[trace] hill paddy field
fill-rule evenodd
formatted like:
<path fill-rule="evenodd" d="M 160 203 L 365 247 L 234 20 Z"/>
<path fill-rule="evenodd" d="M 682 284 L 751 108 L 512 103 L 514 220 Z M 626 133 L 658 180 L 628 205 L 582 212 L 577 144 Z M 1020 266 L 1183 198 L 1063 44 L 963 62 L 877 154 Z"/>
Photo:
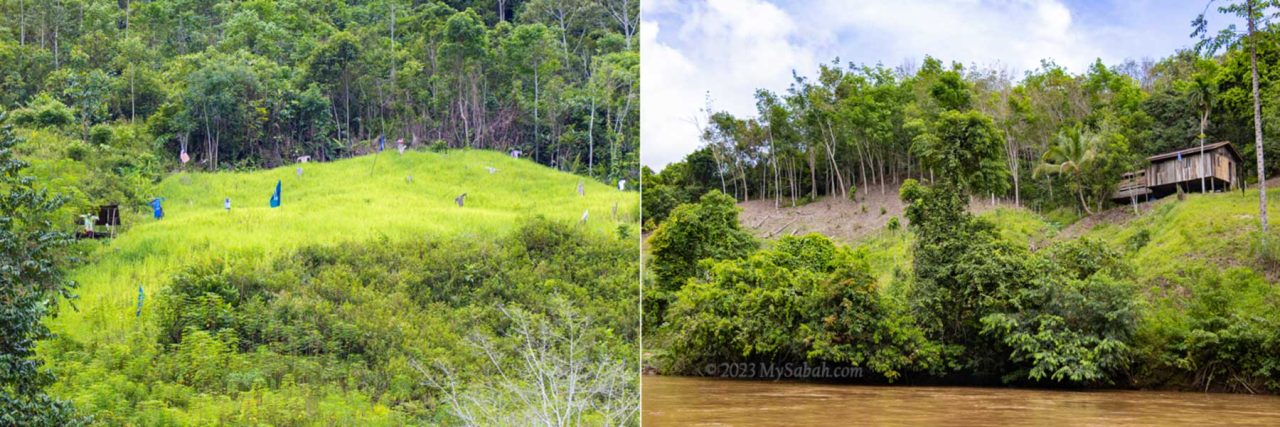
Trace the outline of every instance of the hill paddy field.
<path fill-rule="evenodd" d="M 78 285 L 77 298 L 64 304 L 49 325 L 57 337 L 42 344 L 40 353 L 59 378 L 52 394 L 73 400 L 79 409 L 104 424 L 172 425 L 255 424 L 416 424 L 435 416 L 409 393 L 391 399 L 393 385 L 361 387 L 352 378 L 314 381 L 306 386 L 290 375 L 242 387 L 207 387 L 197 375 L 152 376 L 149 365 L 165 358 L 177 344 L 162 344 L 159 305 L 174 276 L 213 262 L 221 277 L 250 277 L 257 271 L 275 271 L 278 260 L 305 248 L 354 245 L 356 252 L 378 252 L 423 242 L 449 242 L 429 249 L 457 254 L 497 245 L 536 217 L 558 225 L 569 235 L 602 242 L 634 252 L 638 232 L 639 194 L 488 150 L 455 150 L 444 152 L 389 152 L 327 163 L 305 163 L 252 172 L 179 172 L 166 177 L 155 188 L 155 197 L 163 198 L 165 218 L 157 220 L 137 212 L 125 216 L 125 226 L 116 238 L 102 241 L 68 274 Z M 392 363 L 362 347 L 361 352 L 276 351 L 316 363 L 343 363 L 345 375 L 354 376 L 368 365 Z M 385 326 L 399 335 L 414 336 L 414 313 L 426 312 L 438 302 L 421 299 L 419 306 L 384 309 L 393 317 L 403 313 L 402 322 Z M 275 354 L 261 349 L 255 357 L 240 337 L 228 341 L 241 347 L 246 368 Z M 330 316 L 353 297 L 333 298 L 321 305 L 316 316 Z M 278 285 L 265 299 L 278 302 L 305 291 Z M 229 324 L 241 324 L 243 307 L 227 301 Z M 282 186 L 282 206 L 272 209 L 267 204 L 278 181 Z M 493 306 L 503 302 L 475 298 L 469 306 Z M 526 254 L 522 258 L 536 274 L 540 260 Z M 233 366 L 213 380 L 226 382 L 237 373 Z M 615 264 L 625 275 L 636 270 L 635 262 Z M 361 279 L 346 287 L 380 289 Z M 416 388 L 420 381 L 389 375 Z M 431 258 L 434 253 L 425 249 L 414 258 Z M 452 317 L 436 317 L 442 324 L 457 323 Z M 271 306 L 269 313 L 287 312 L 290 308 Z M 461 193 L 467 193 L 463 207 L 454 202 Z M 471 310 L 456 303 L 450 309 Z M 228 197 L 233 208 L 223 208 Z M 249 259 L 238 264 L 228 259 Z M 368 269 L 378 275 L 377 264 Z"/>

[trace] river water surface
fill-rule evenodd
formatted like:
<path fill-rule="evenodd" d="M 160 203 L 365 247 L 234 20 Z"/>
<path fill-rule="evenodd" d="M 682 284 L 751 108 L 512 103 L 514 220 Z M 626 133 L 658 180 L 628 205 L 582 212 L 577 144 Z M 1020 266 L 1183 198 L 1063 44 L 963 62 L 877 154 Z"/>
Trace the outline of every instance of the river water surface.
<path fill-rule="evenodd" d="M 1123 391 L 1054 391 L 1002 388 L 832 385 L 779 381 L 758 381 L 681 377 L 645 376 L 643 380 L 643 426 L 796 426 L 871 425 L 904 426 L 931 425 L 964 426 L 1013 425 L 1044 426 L 1088 425 L 1251 425 L 1280 426 L 1280 397 L 1188 392 Z"/>

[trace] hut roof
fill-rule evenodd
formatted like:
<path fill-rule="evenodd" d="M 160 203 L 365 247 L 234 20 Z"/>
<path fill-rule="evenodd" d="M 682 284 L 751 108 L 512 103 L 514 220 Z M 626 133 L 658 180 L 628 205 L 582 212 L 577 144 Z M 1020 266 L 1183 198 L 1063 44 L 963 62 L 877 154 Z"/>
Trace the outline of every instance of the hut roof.
<path fill-rule="evenodd" d="M 1209 144 L 1205 144 L 1202 148 L 1198 146 L 1155 155 L 1147 158 L 1147 160 L 1153 163 L 1170 159 L 1176 158 L 1180 155 L 1187 155 L 1199 153 L 1202 149 L 1205 151 L 1211 151 L 1221 147 L 1226 147 L 1228 152 L 1234 157 L 1238 163 L 1242 158 L 1229 141 L 1221 141 Z"/>

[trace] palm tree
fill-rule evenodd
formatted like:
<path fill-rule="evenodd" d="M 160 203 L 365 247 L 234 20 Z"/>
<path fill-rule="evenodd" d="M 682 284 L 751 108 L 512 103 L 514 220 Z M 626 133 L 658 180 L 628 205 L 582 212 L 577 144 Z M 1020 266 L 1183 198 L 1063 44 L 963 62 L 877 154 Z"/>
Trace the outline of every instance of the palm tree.
<path fill-rule="evenodd" d="M 1195 74 L 1185 89 L 1188 98 L 1200 113 L 1199 127 L 1200 157 L 1202 164 L 1205 160 L 1203 149 L 1205 142 L 1208 119 L 1213 107 L 1218 90 L 1217 71 L 1216 63 L 1209 59 L 1202 59 L 1196 64 L 1199 69 Z M 1206 184 L 1206 171 L 1201 171 L 1201 192 L 1205 192 Z"/>
<path fill-rule="evenodd" d="M 1096 158 L 1097 152 L 1096 148 L 1098 139 L 1095 134 L 1084 131 L 1081 125 L 1077 125 L 1063 129 L 1056 134 L 1048 149 L 1041 158 L 1042 162 L 1033 169 L 1033 177 L 1037 177 L 1042 174 L 1053 174 L 1067 176 L 1086 214 L 1092 214 L 1085 196 L 1083 180 L 1085 168 Z"/>

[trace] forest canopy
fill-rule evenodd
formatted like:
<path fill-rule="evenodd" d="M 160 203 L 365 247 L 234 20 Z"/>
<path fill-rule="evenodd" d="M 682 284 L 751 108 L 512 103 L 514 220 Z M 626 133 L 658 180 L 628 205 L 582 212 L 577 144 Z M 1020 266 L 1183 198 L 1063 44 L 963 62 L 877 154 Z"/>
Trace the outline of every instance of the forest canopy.
<path fill-rule="evenodd" d="M 277 166 L 302 156 L 323 160 L 364 154 L 402 139 L 411 147 L 430 145 L 518 151 L 537 162 L 611 182 L 637 175 L 639 107 L 638 0 L 503 0 L 447 1 L 385 0 L 350 2 L 327 0 L 242 1 L 186 0 L 148 1 L 126 0 L 3 0 L 0 7 L 0 109 L 14 110 L 10 120 L 19 127 L 51 128 L 79 140 L 110 145 L 113 127 L 141 128 L 148 150 L 172 166 L 187 151 L 193 164 L 209 170 Z"/>
<path fill-rule="evenodd" d="M 1082 214 L 1102 208 L 1124 172 L 1140 167 L 1147 156 L 1195 146 L 1201 141 L 1231 141 L 1243 158 L 1241 178 L 1256 183 L 1256 172 L 1250 51 L 1246 40 L 1240 39 L 1216 51 L 1188 49 L 1160 59 L 1127 60 L 1114 65 L 1096 61 L 1081 72 L 1074 72 L 1051 60 L 1043 60 L 1038 68 L 1019 73 L 1007 68 L 949 63 L 932 56 L 896 67 L 847 63 L 836 58 L 810 75 L 799 69 L 791 85 L 782 93 L 758 89 L 756 115 L 744 118 L 716 109 L 709 99 L 701 125 L 703 147 L 659 172 L 645 171 L 645 217 L 651 230 L 678 204 L 694 201 L 713 188 L 742 200 L 771 199 L 779 206 L 796 206 L 823 196 L 853 198 L 868 191 L 892 194 L 904 179 L 937 180 L 928 143 L 939 139 L 937 124 L 964 118 L 992 136 L 1001 155 L 983 174 L 989 185 L 973 196 L 999 198 L 1043 212 L 1063 209 Z M 1274 136 L 1280 129 L 1280 30 L 1264 28 L 1257 33 L 1257 58 L 1267 176 L 1280 172 L 1280 144 Z"/>

